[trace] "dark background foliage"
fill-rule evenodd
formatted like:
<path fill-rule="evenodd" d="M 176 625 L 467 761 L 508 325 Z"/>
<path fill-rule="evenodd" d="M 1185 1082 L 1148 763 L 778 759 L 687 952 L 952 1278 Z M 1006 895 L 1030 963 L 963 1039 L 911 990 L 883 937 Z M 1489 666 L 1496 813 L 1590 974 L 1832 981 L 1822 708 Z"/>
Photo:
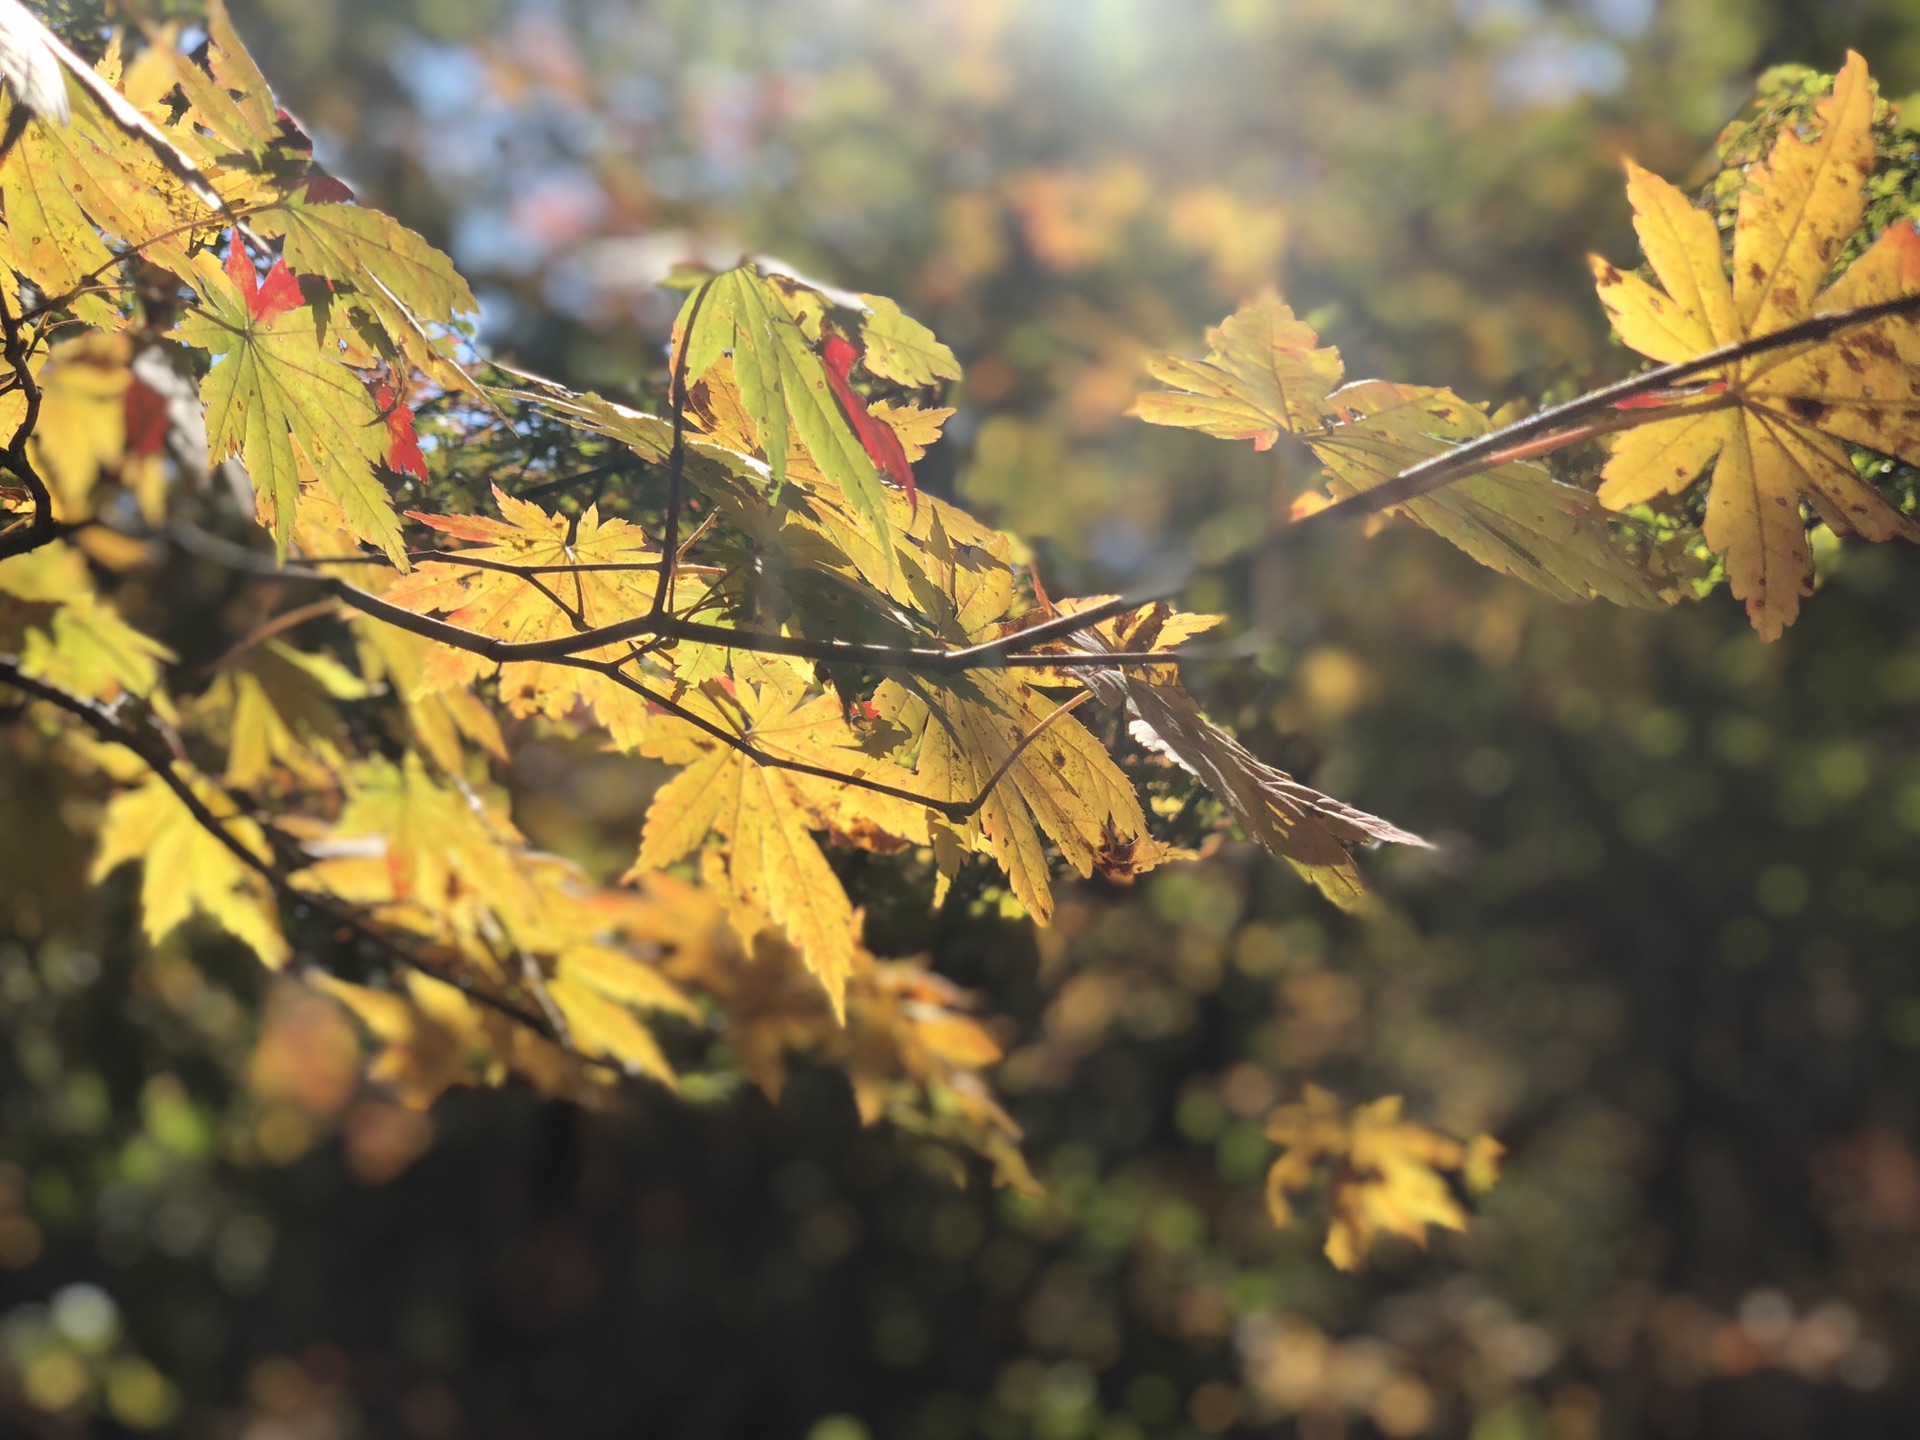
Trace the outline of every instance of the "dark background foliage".
<path fill-rule="evenodd" d="M 621 394 L 658 381 L 671 302 L 652 286 L 679 259 L 770 252 L 825 280 L 894 296 L 953 343 L 968 367 L 958 414 L 921 477 L 1034 542 L 1040 572 L 1064 590 L 1122 585 L 1174 560 L 1207 567 L 1188 603 L 1229 612 L 1249 657 L 1192 680 L 1262 755 L 1441 842 L 1436 853 L 1370 856 L 1381 912 L 1350 920 L 1238 845 L 1125 890 L 1082 885 L 1038 937 L 976 885 L 930 919 L 872 874 L 875 947 L 924 951 L 1009 1018 L 1000 1073 L 1050 1197 L 1038 1205 L 955 1180 L 904 1136 L 861 1129 L 842 1080 L 803 1068 L 777 1102 L 717 1084 L 586 1115 L 515 1090 L 449 1096 L 424 1125 L 355 1085 L 352 1031 L 218 942 L 138 944 L 127 877 L 84 885 L 92 796 L 19 747 L 5 757 L 0 1021 L 9 1032 L 0 1127 L 0 1288 L 10 1424 L 50 1435 L 163 1424 L 208 1437 L 613 1436 L 1109 1440 L 1228 1433 L 1530 1437 L 1904 1435 L 1920 1426 L 1920 567 L 1906 551 L 1829 547 L 1804 621 L 1764 648 L 1725 595 L 1657 617 L 1546 603 L 1417 533 L 1329 533 L 1304 553 L 1269 546 L 1312 467 L 1125 420 L 1148 348 L 1200 349 L 1200 330 L 1270 283 L 1345 350 L 1351 372 L 1441 384 L 1499 403 L 1622 374 L 1586 280 L 1585 251 L 1632 257 L 1618 156 L 1697 182 L 1715 134 L 1774 62 L 1831 68 L 1858 46 L 1890 97 L 1920 88 L 1920 9 L 1902 4 L 1247 0 L 818 0 L 248 0 L 235 14 L 267 73 L 359 195 L 449 246 L 484 298 L 491 346 L 540 369 Z M 1510 1169 L 1471 1232 L 1342 1277 L 1322 1260 L 1315 1217 L 1276 1233 L 1261 1208 L 1262 1114 L 1310 1081 L 1510 1146 Z M 629 862 L 653 773 L 531 729 L 516 737 L 516 817 L 537 840 L 611 874 Z"/>

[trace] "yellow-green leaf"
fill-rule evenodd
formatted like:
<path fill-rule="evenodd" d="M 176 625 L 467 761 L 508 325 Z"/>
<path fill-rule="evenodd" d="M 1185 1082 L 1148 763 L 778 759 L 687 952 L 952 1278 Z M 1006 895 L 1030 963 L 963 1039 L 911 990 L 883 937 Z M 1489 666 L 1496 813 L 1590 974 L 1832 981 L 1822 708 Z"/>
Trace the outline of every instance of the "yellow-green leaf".
<path fill-rule="evenodd" d="M 273 892 L 263 876 L 240 860 L 227 845 L 208 831 L 164 781 L 156 777 L 136 789 L 121 792 L 108 804 L 93 874 L 99 879 L 123 862 L 139 859 L 143 866 L 141 897 L 143 927 L 150 941 L 157 943 L 196 914 L 205 916 L 251 947 L 265 964 L 278 968 L 288 956 Z M 242 847 L 265 860 L 269 852 L 257 824 L 237 813 L 231 801 L 214 788 L 195 780 L 194 791 L 213 816 Z"/>
<path fill-rule="evenodd" d="M 863 356 L 861 362 L 872 375 L 914 388 L 932 385 L 943 379 L 958 380 L 963 370 L 950 348 L 936 338 L 930 329 L 903 313 L 894 301 L 877 295 L 861 295 L 869 310 L 862 323 Z"/>
<path fill-rule="evenodd" d="M 238 453 L 246 466 L 283 555 L 291 539 L 303 480 L 310 477 L 334 499 L 354 533 L 384 549 L 396 565 L 405 566 L 405 547 L 389 495 L 372 468 L 386 453 L 387 434 L 378 409 L 360 377 L 316 338 L 313 313 L 304 307 L 260 323 L 249 312 L 247 303 L 210 257 L 203 256 L 196 275 L 204 303 L 185 317 L 172 337 L 220 357 L 202 382 L 212 463 Z"/>
<path fill-rule="evenodd" d="M 1762 638 L 1775 640 L 1794 619 L 1814 580 L 1801 499 L 1836 532 L 1920 541 L 1920 523 L 1897 510 L 1856 471 L 1843 440 L 1920 464 L 1920 342 L 1904 317 L 1847 330 L 1822 343 L 1761 355 L 1728 367 L 1710 393 L 1615 438 L 1599 495 L 1616 508 L 1682 491 L 1713 464 L 1704 534 L 1710 550 L 1725 555 L 1728 580 Z M 1920 292 L 1920 235 L 1909 220 L 1898 220 L 1830 287 L 1825 283 L 1843 245 L 1861 223 L 1875 144 L 1871 131 L 1875 91 L 1862 57 L 1851 53 L 1830 94 L 1817 105 L 1818 133 L 1809 139 L 1783 129 L 1765 164 L 1751 168 L 1738 200 L 1730 281 L 1714 221 L 1665 180 L 1630 166 L 1629 190 L 1644 251 L 1665 293 L 1594 256 L 1598 293 L 1624 342 L 1658 362 L 1682 360 L 1718 345 L 1763 336 L 1815 314 L 1848 309 Z"/>

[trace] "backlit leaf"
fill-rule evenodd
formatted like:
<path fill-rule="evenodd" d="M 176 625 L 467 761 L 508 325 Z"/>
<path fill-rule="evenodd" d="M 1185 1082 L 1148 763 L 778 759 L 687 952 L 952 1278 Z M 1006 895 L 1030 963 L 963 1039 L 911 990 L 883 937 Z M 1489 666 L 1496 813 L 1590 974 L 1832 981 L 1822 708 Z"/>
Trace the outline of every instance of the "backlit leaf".
<path fill-rule="evenodd" d="M 901 312 L 896 302 L 881 296 L 861 295 L 861 299 L 869 308 L 861 324 L 862 364 L 873 375 L 914 389 L 935 384 L 940 380 L 959 380 L 963 372 L 953 352 L 923 325 Z"/>
<path fill-rule="evenodd" d="M 1333 1094 L 1309 1083 L 1302 1101 L 1276 1108 L 1267 1120 L 1267 1138 L 1283 1148 L 1266 1179 L 1269 1210 L 1276 1224 L 1285 1226 L 1292 1217 L 1287 1194 L 1308 1188 L 1322 1164 L 1331 1168 L 1332 1220 L 1324 1251 L 1336 1267 L 1347 1271 L 1361 1267 L 1379 1234 L 1398 1234 L 1425 1248 L 1430 1226 L 1465 1231 L 1468 1217 L 1440 1172 L 1473 1170 L 1475 1179 L 1490 1185 L 1500 1147 L 1484 1135 L 1469 1147 L 1401 1117 L 1402 1098 L 1391 1095 L 1348 1112 Z"/>
<path fill-rule="evenodd" d="M 94 871 L 98 878 L 131 859 L 142 862 L 141 911 L 145 934 L 156 944 L 195 915 L 203 915 L 252 948 L 265 965 L 278 968 L 289 955 L 273 894 L 265 879 L 205 828 L 167 784 L 156 776 L 138 788 L 121 792 L 106 807 Z M 195 779 L 194 791 L 229 835 L 250 852 L 265 860 L 269 852 L 257 824 L 237 813 L 231 801 L 214 788 Z"/>
<path fill-rule="evenodd" d="M 282 553 L 291 539 L 303 480 L 316 484 L 336 502 L 354 534 L 382 548 L 396 564 L 404 566 L 404 545 L 388 494 L 372 468 L 385 452 L 387 436 L 378 411 L 360 378 L 317 340 L 310 311 L 284 313 L 264 323 L 254 319 L 245 296 L 203 255 L 197 278 L 204 304 L 187 315 L 172 336 L 219 357 L 202 382 L 211 459 L 215 463 L 234 453 L 242 457 Z"/>
<path fill-rule="evenodd" d="M 1616 438 L 1600 492 L 1602 502 L 1620 508 L 1685 490 L 1712 464 L 1704 534 L 1711 550 L 1724 555 L 1730 584 L 1762 638 L 1773 640 L 1793 621 L 1814 580 L 1801 499 L 1836 532 L 1920 541 L 1920 524 L 1888 503 L 1855 469 L 1844 441 L 1920 462 L 1920 344 L 1910 318 L 1890 318 L 1813 345 L 1756 356 L 1707 379 L 1725 387 Z M 1875 147 L 1870 129 L 1875 92 L 1863 59 L 1853 53 L 1817 109 L 1818 133 L 1808 140 L 1784 128 L 1765 164 L 1751 168 L 1739 197 L 1729 280 L 1715 223 L 1665 180 L 1630 166 L 1628 191 L 1644 251 L 1666 293 L 1593 257 L 1600 296 L 1624 342 L 1657 361 L 1681 360 L 1714 346 L 1770 333 L 1814 315 L 1920 292 L 1920 236 L 1908 220 L 1897 220 L 1839 279 L 1826 283 L 1841 246 L 1861 224 Z"/>

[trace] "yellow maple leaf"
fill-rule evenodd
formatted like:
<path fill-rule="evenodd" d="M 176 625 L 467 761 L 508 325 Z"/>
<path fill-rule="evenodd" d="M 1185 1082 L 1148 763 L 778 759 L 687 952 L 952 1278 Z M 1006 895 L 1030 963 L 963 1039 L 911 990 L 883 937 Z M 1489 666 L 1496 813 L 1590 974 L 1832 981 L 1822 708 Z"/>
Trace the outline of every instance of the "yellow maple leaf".
<path fill-rule="evenodd" d="M 210 718 L 224 720 L 229 739 L 228 762 L 223 778 L 227 785 L 251 790 L 270 780 L 280 765 L 306 786 L 327 786 L 341 766 L 348 743 L 347 727 L 334 702 L 366 699 L 373 691 L 364 681 L 326 654 L 301 651 L 277 639 L 270 639 L 230 657 L 194 709 Z"/>
<path fill-rule="evenodd" d="M 1335 499 L 1376 488 L 1403 469 L 1487 434 L 1494 426 L 1485 409 L 1443 389 L 1360 379 L 1335 390 L 1345 371 L 1340 356 L 1270 290 L 1208 333 L 1209 354 L 1201 360 L 1166 355 L 1148 361 L 1151 374 L 1174 389 L 1140 395 L 1129 412 L 1150 423 L 1185 428 L 1267 449 L 1283 434 L 1293 434 L 1322 461 Z M 1646 537 L 1627 543 L 1627 524 L 1608 514 L 1589 492 L 1557 481 L 1537 462 L 1515 461 L 1453 482 L 1394 509 L 1489 566 L 1566 601 L 1599 597 L 1624 605 L 1658 609 L 1676 594 L 1673 586 L 1649 583 Z"/>
<path fill-rule="evenodd" d="M 372 906 L 382 918 L 420 932 L 448 937 L 489 970 L 497 967 L 486 938 L 500 934 L 527 949 L 547 949 L 557 935 L 565 897 L 545 891 L 547 858 L 529 851 L 506 815 L 474 792 L 435 781 L 418 755 L 409 752 L 399 766 L 383 760 L 366 761 L 346 774 L 347 801 L 324 843 L 309 847 L 324 858 L 295 877 L 296 883 L 325 891 L 351 903 Z"/>
<path fill-rule="evenodd" d="M 160 663 L 176 658 L 166 646 L 130 626 L 95 589 L 84 557 L 61 540 L 0 563 L 0 641 L 21 654 L 23 672 L 70 692 L 101 700 L 112 700 L 124 692 L 155 698 L 156 708 L 166 703 L 156 695 Z"/>
<path fill-rule="evenodd" d="M 424 1112 L 451 1086 L 499 1084 L 511 1069 L 528 1076 L 545 1094 L 566 1094 L 579 1088 L 580 1068 L 558 1048 L 474 1002 L 453 985 L 413 970 L 396 989 L 381 990 L 348 982 L 317 972 L 312 982 L 355 1014 L 380 1047 L 368 1073 L 369 1079 L 388 1088 L 402 1105 Z"/>
<path fill-rule="evenodd" d="M 724 885 L 737 907 L 779 926 L 825 989 L 836 1014 L 844 1015 L 846 984 L 854 965 L 859 923 L 847 894 L 810 831 L 827 827 L 802 776 L 762 765 L 738 750 L 700 736 L 695 759 L 656 794 L 646 819 L 640 852 L 630 878 L 661 869 L 714 837 L 719 845 Z M 858 749 L 835 700 L 824 695 L 807 700 L 799 678 L 773 664 L 751 665 L 743 658 L 739 667 L 755 677 L 733 680 L 733 705 L 715 708 L 715 718 L 729 720 L 742 738 L 769 752 L 846 773 L 872 775 L 892 771 Z"/>
<path fill-rule="evenodd" d="M 1615 437 L 1599 498 L 1616 509 L 1686 489 L 1713 463 L 1704 534 L 1712 551 L 1725 555 L 1730 585 L 1763 639 L 1775 640 L 1794 619 L 1814 577 L 1800 498 L 1837 533 L 1920 540 L 1920 525 L 1888 504 L 1854 469 L 1845 441 L 1920 463 L 1920 402 L 1914 395 L 1920 348 L 1911 320 L 1903 317 L 1849 330 L 1826 342 L 1759 355 L 1719 373 L 1725 391 Z M 1920 291 L 1920 237 L 1909 220 L 1896 221 L 1837 281 L 1825 286 L 1830 269 L 1864 216 L 1864 183 L 1876 156 L 1870 128 L 1876 91 L 1861 57 L 1852 52 L 1817 112 L 1820 133 L 1810 140 L 1784 129 L 1765 163 L 1750 170 L 1738 203 L 1729 281 L 1715 221 L 1668 182 L 1628 162 L 1628 191 L 1644 253 L 1666 293 L 1594 256 L 1599 295 L 1624 343 L 1659 363 L 1682 361 L 1727 344 L 1775 332 L 1808 317 Z"/>
<path fill-rule="evenodd" d="M 131 344 L 126 336 L 89 331 L 53 346 L 38 377 L 43 399 L 33 438 L 33 454 L 53 493 L 57 518 L 74 522 L 89 515 L 88 499 L 101 471 L 121 460 L 125 445 L 124 402 L 133 375 L 129 367 Z"/>
<path fill-rule="evenodd" d="M 419 612 L 444 614 L 451 623 L 492 638 L 517 643 L 555 638 L 648 613 L 656 587 L 658 550 L 648 550 L 640 527 L 619 519 L 602 520 L 595 505 L 574 519 L 493 490 L 502 518 L 416 514 L 411 517 L 464 544 L 462 557 L 539 573 L 521 573 L 427 560 L 385 592 L 387 600 Z M 594 707 L 624 745 L 646 727 L 644 710 L 630 693 L 592 672 L 546 662 L 503 666 L 501 697 L 514 713 L 562 718 L 581 702 Z M 461 689 L 494 668 L 493 663 L 468 651 L 435 644 L 427 658 L 420 682 L 429 691 Z M 584 652 L 590 656 L 621 655 L 626 646 Z"/>
<path fill-rule="evenodd" d="M 467 770 L 463 739 L 500 761 L 508 757 L 498 720 L 486 704 L 465 687 L 430 688 L 422 681 L 426 663 L 435 646 L 431 641 L 369 617 L 356 614 L 349 623 L 356 640 L 361 671 L 371 685 L 385 681 L 402 702 L 415 739 L 440 768 L 449 775 L 461 775 Z"/>
<path fill-rule="evenodd" d="M 251 947 L 265 964 L 277 968 L 288 956 L 275 898 L 265 879 L 210 833 L 164 781 L 156 776 L 138 788 L 118 793 L 107 806 L 93 873 L 96 881 L 125 861 L 139 859 L 143 866 L 141 901 L 143 926 L 150 941 L 157 943 L 196 914 L 202 914 Z M 263 861 L 269 853 L 258 825 L 237 813 L 232 801 L 215 787 L 194 780 L 194 793 L 232 837 Z"/>
<path fill-rule="evenodd" d="M 1467 1146 L 1402 1117 L 1402 1098 L 1389 1095 L 1347 1113 L 1336 1096 L 1311 1083 L 1300 1102 L 1279 1106 L 1269 1116 L 1265 1133 L 1283 1149 L 1267 1176 L 1267 1202 L 1275 1224 L 1284 1225 L 1292 1218 L 1288 1194 L 1308 1189 L 1322 1165 L 1330 1166 L 1333 1217 L 1324 1251 L 1337 1268 L 1350 1271 L 1361 1265 L 1379 1233 L 1398 1234 L 1424 1247 L 1430 1226 L 1464 1231 L 1468 1218 L 1440 1171 L 1459 1171 L 1475 1191 L 1491 1188 L 1500 1152 L 1497 1142 L 1483 1135 Z"/>
<path fill-rule="evenodd" d="M 992 855 L 1006 873 L 1015 898 L 1043 924 L 1051 919 L 1053 904 L 1045 842 L 1050 839 L 1081 877 L 1089 876 L 1114 847 L 1149 838 L 1134 786 L 1100 742 L 1073 715 L 1056 715 L 1057 703 L 1012 672 L 985 671 L 951 683 L 915 685 L 890 680 L 879 687 L 872 704 L 881 717 L 903 728 L 917 747 L 913 770 L 919 789 L 939 800 L 968 802 L 999 776 L 979 811 L 954 828 L 966 847 Z"/>
<path fill-rule="evenodd" d="M 305 306 L 260 320 L 211 254 L 197 256 L 192 278 L 203 304 L 186 315 L 170 337 L 220 357 L 201 381 L 201 397 L 206 406 L 210 461 L 215 464 L 236 453 L 244 461 L 262 511 L 283 554 L 292 538 L 304 487 L 317 486 L 334 500 L 354 534 L 381 547 L 398 566 L 405 563 L 400 530 L 387 490 L 371 468 L 387 454 L 387 433 L 377 406 L 359 376 L 316 336 L 313 312 Z"/>
<path fill-rule="evenodd" d="M 581 978 L 577 970 L 564 965 L 547 986 L 547 994 L 564 1019 L 571 1042 L 585 1054 L 610 1058 L 633 1073 L 648 1075 L 671 1087 L 677 1078 L 652 1032 L 622 1003 L 599 986 Z"/>
<path fill-rule="evenodd" d="M 918 462 L 938 439 L 945 424 L 955 412 L 954 407 L 926 407 L 877 399 L 868 405 L 869 413 L 889 426 L 895 433 L 909 462 Z"/>

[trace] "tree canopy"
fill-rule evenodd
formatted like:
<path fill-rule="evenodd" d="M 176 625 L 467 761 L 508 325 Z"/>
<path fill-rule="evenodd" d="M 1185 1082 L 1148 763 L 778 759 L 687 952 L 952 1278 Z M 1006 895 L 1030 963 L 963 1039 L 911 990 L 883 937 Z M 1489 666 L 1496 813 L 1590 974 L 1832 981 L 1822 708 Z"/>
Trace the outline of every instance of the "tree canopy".
<path fill-rule="evenodd" d="M 533 181 L 509 227 L 566 238 L 510 298 L 328 170 L 218 1 L 189 13 L 2 10 L 4 260 L 0 685 L 7 686 L 16 1065 L 43 1105 L 13 1136 L 0 1266 L 53 1274 L 51 1239 L 93 1211 L 105 1263 L 137 1265 L 172 1213 L 231 1293 L 268 1283 L 275 1221 L 204 1195 L 211 1175 L 334 1163 L 370 1188 L 404 1182 L 468 1091 L 681 1127 L 839 1076 L 868 1156 L 911 1155 L 917 1174 L 1001 1190 L 1012 1275 L 1041 1380 L 1007 1365 L 896 1423 L 1013 1435 L 1364 1420 L 1392 1436 L 1492 1425 L 1598 1434 L 1607 1306 L 1693 1367 L 1670 1387 L 1771 1367 L 1866 1393 L 1886 1383 L 1888 1341 L 1862 1332 L 1870 1295 L 1747 1288 L 1736 1315 L 1655 1281 L 1683 1237 L 1543 1287 L 1564 1232 L 1634 1251 L 1623 1210 L 1553 1189 L 1610 1168 L 1674 1102 L 1623 1047 L 1618 1098 L 1575 1103 L 1629 1001 L 1584 969 L 1612 945 L 1641 965 L 1720 965 L 1753 994 L 1782 924 L 1810 915 L 1798 972 L 1826 994 L 1914 934 L 1912 739 L 1890 726 L 1916 691 L 1898 600 L 1780 656 L 1823 574 L 1910 598 L 1911 562 L 1841 543 L 1920 539 L 1920 239 L 1909 216 L 1914 140 L 1854 52 L 1833 75 L 1778 69 L 1684 187 L 1628 159 L 1625 186 L 1640 254 L 1597 234 L 1591 298 L 1623 348 L 1554 344 L 1559 301 L 1454 311 L 1481 347 L 1458 387 L 1347 376 L 1338 299 L 1298 313 L 1276 282 L 1295 210 L 1247 185 L 1186 184 L 1160 207 L 1143 161 L 1028 169 L 930 197 L 859 190 L 887 147 L 816 106 L 786 126 L 818 217 L 703 234 L 697 203 L 648 177 L 663 256 L 641 283 L 579 277 L 642 264 Z M 229 1341 L 174 1359 L 121 1328 L 111 1285 L 76 1278 L 6 1323 L 20 1413 L 48 1423 L 212 1426 L 222 1405 L 295 1416 L 372 1368 L 320 1328 L 300 1360 L 253 1356 L 245 1402 L 217 1379 Z M 1819 738 L 1782 757 L 1779 813 L 1744 838 L 1854 830 L 1815 910 L 1806 862 L 1768 858 L 1744 901 L 1709 909 L 1715 959 L 1690 956 L 1684 827 L 1722 807 L 1714 765 L 1745 774 L 1777 755 L 1767 708 L 1830 707 Z M 618 100 L 531 10 L 519 50 L 478 48 L 501 102 L 588 115 Z M 1194 1383 L 1090 1300 L 1110 1262 L 1032 1272 L 1034 1244 L 1128 1253 L 1154 1327 L 1203 1355 L 1231 1335 L 1234 1365 Z M 891 202 L 919 257 L 901 302 L 815 277 L 885 285 L 831 247 L 835 165 L 849 210 Z M 1437 380 L 1431 347 L 1398 325 L 1389 270 L 1424 253 L 1379 242 L 1356 327 L 1370 367 Z M 977 50 L 918 65 L 950 86 L 924 113 L 1008 108 L 1007 43 L 988 20 L 940 17 Z M 1432 1325 L 1354 1319 L 1374 1260 L 1433 1269 Z M 1463 1018 L 1519 976 L 1516 1033 L 1566 1032 L 1535 1060 L 1488 1055 Z M 476 1393 L 422 1378 L 401 1404 L 412 1433 L 491 1432 Z M 805 1263 L 830 1268 L 860 1242 L 856 1212 L 795 1199 Z M 929 1355 L 911 1285 L 872 1324 L 878 1359 L 909 1371 Z M 1801 1188 L 1816 1188 L 1912 1149 L 1870 1127 L 1833 1142 Z M 1205 1186 L 1157 1160 L 1099 1175 L 1160 1125 L 1216 1158 Z M 1448 1267 L 1487 1263 L 1480 1206 L 1516 1279 L 1474 1319 Z M 1165 312 L 1196 271 L 1233 309 L 1202 335 Z M 994 1253 L 971 1201 L 930 1242 L 954 1262 Z M 1563 799 L 1566 766 L 1582 770 L 1636 860 Z M 455 198 L 495 182 L 427 145 L 419 163 Z M 1380 228 L 1359 179 L 1320 254 Z M 1113 1129 L 1067 1117 L 1081 1069 L 1117 1102 Z M 1512 850 L 1475 860 L 1488 805 L 1507 795 Z M 1370 730 L 1385 685 L 1430 723 Z M 538 278 L 573 339 L 523 322 Z M 1502 1379 L 1459 1380 L 1448 1344 L 1483 1351 Z M 1698 722 L 1647 676 L 1706 688 Z M 1836 1236 L 1879 1234 L 1840 1198 L 1827 1207 Z M 474 104 L 449 70 L 420 113 Z M 1611 384 L 1546 378 L 1607 352 Z M 1515 1065 L 1569 1100 L 1531 1113 Z M 1725 587 L 1758 639 L 1719 633 Z M 1178 467 L 1204 452 L 1214 478 L 1181 495 Z M 1871 686 L 1785 668 L 1865 664 Z M 1567 892 L 1611 925 L 1556 923 Z M 1460 284 L 1429 268 L 1402 301 Z M 1203 1003 L 1224 1033 L 1191 1050 Z"/>

